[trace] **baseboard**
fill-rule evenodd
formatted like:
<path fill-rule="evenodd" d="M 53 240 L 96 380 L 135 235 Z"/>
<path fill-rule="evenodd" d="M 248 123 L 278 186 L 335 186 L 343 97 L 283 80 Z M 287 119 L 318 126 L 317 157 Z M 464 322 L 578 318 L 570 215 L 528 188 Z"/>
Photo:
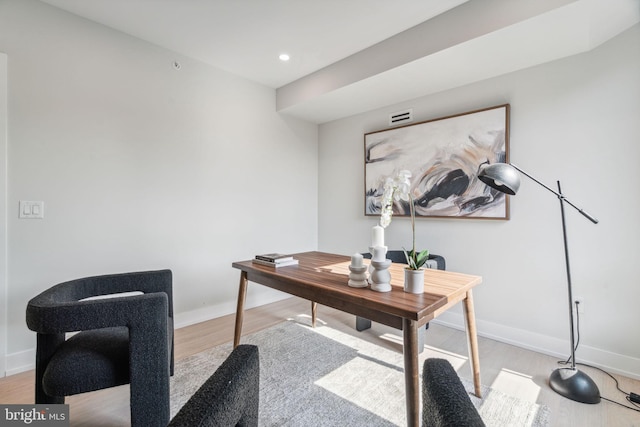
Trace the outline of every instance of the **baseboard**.
<path fill-rule="evenodd" d="M 8 354 L 6 358 L 6 363 L 7 369 L 5 375 L 9 376 L 30 370 L 34 369 L 35 365 L 34 363 L 35 359 L 35 348 L 19 352 Z"/>
<path fill-rule="evenodd" d="M 561 361 L 568 358 L 571 347 L 569 340 L 564 340 L 511 327 L 491 322 L 476 319 L 478 335 L 490 339 L 551 356 L 556 357 Z M 640 381 L 640 359 L 614 353 L 604 350 L 580 344 L 576 357 L 576 361 L 588 364 L 602 369 L 610 373 L 624 376 Z M 431 322 L 464 331 L 464 319 L 462 314 L 449 311 L 442 314 Z"/>
<path fill-rule="evenodd" d="M 227 301 L 227 302 L 211 306 L 201 308 L 181 313 L 176 313 L 175 318 L 175 328 L 177 329 L 206 321 L 235 313 L 237 306 L 237 301 Z M 265 288 L 260 292 L 253 293 L 249 292 L 246 298 L 245 305 L 245 309 L 249 309 L 283 300 L 291 297 L 291 295 L 267 288 Z"/>

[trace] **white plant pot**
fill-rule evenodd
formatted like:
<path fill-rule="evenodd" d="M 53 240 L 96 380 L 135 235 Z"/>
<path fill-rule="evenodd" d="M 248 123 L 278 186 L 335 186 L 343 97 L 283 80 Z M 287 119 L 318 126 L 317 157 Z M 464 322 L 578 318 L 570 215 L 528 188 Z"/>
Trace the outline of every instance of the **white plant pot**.
<path fill-rule="evenodd" d="M 420 294 L 424 292 L 424 269 L 414 270 L 409 269 L 405 268 L 404 287 L 404 291 L 408 293 Z"/>

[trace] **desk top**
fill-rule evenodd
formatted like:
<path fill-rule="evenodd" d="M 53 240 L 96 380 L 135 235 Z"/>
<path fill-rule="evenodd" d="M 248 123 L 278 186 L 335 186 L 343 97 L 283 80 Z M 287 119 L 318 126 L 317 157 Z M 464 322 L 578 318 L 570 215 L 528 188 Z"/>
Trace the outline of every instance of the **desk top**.
<path fill-rule="evenodd" d="M 403 286 L 405 265 L 394 263 L 389 267 L 392 288 L 391 292 L 377 292 L 367 288 L 353 288 L 348 286 L 349 265 L 351 260 L 349 256 L 318 252 L 305 252 L 292 255 L 299 261 L 298 265 L 275 268 L 254 263 L 250 260 L 232 263 L 232 266 L 246 273 L 249 281 L 259 283 L 321 304 L 326 305 L 395 327 L 402 324 L 402 318 L 414 320 L 422 324 L 434 318 L 440 310 L 460 301 L 469 290 L 482 282 L 482 277 L 434 269 L 425 269 L 425 292 L 421 294 L 404 293 Z"/>

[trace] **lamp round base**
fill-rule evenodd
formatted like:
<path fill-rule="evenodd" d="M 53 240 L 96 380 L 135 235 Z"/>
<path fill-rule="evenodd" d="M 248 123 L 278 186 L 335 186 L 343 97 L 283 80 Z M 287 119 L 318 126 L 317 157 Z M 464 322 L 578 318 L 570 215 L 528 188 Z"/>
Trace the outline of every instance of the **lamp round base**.
<path fill-rule="evenodd" d="M 552 389 L 559 394 L 569 399 L 583 403 L 596 404 L 601 401 L 599 390 L 594 381 L 586 374 L 574 368 L 558 368 L 552 372 L 549 378 L 549 384 Z"/>

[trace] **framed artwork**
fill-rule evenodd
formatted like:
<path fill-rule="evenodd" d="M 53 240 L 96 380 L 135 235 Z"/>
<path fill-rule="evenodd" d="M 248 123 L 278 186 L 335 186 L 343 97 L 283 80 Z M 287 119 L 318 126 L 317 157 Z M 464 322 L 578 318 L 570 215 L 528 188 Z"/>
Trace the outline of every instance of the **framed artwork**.
<path fill-rule="evenodd" d="M 365 215 L 380 215 L 384 183 L 386 179 L 405 169 L 411 172 L 411 192 L 414 201 L 416 217 L 476 218 L 481 219 L 509 219 L 508 197 L 503 193 L 489 187 L 477 179 L 478 168 L 484 163 L 509 162 L 509 122 L 510 106 L 507 104 L 394 128 L 364 134 L 365 162 Z M 409 202 L 399 201 L 393 205 L 394 216 L 410 216 Z"/>

